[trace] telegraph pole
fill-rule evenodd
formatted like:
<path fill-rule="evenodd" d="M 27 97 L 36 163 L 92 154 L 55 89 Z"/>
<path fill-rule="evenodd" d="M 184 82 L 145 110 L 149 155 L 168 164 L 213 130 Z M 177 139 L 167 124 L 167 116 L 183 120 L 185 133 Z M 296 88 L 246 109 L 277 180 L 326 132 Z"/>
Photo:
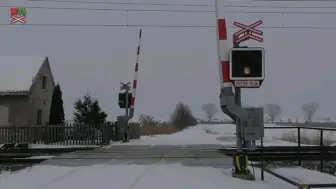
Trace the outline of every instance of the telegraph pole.
<path fill-rule="evenodd" d="M 242 126 L 241 121 L 237 115 L 236 118 L 236 137 L 237 149 L 237 153 L 239 153 L 243 152 L 243 148 L 242 137 Z M 241 107 L 241 88 L 239 87 L 235 87 L 235 102 L 237 106 Z M 235 35 L 233 35 L 233 46 L 234 48 L 238 48 L 239 47 L 239 43 L 236 42 L 237 38 L 237 36 Z"/>
<path fill-rule="evenodd" d="M 120 85 L 121 84 L 120 90 L 125 90 L 126 93 L 125 98 L 126 96 L 125 103 L 125 118 L 127 119 L 124 124 L 124 129 L 123 142 L 129 142 L 128 137 L 128 121 L 129 113 L 129 109 L 128 107 L 130 102 L 129 101 L 129 97 L 128 99 L 129 93 L 130 88 L 131 90 L 130 84 L 131 84 L 130 82 L 126 83 L 122 83 L 121 81 Z"/>
<path fill-rule="evenodd" d="M 261 20 L 249 25 L 234 22 L 233 25 L 241 29 L 234 34 L 234 47 L 230 49 L 227 34 L 227 21 L 223 7 L 217 5 L 219 0 L 216 0 L 217 36 L 217 42 L 219 61 L 219 71 L 221 92 L 220 101 L 221 108 L 223 112 L 234 120 L 236 120 L 236 131 L 237 153 L 234 155 L 233 160 L 234 167 L 232 175 L 234 177 L 249 180 L 255 180 L 255 176 L 251 174 L 248 168 L 248 158 L 243 149 L 243 140 L 246 145 L 250 145 L 248 150 L 253 150 L 255 147 L 255 141 L 261 139 L 264 135 L 263 108 L 245 108 L 241 107 L 241 88 L 260 88 L 261 84 L 265 77 L 265 68 L 264 49 L 260 47 L 239 47 L 238 44 L 244 41 L 251 39 L 261 42 L 263 41 L 262 36 L 263 32 L 255 28 L 263 23 Z M 232 85 L 234 86 L 235 91 L 233 94 Z"/>

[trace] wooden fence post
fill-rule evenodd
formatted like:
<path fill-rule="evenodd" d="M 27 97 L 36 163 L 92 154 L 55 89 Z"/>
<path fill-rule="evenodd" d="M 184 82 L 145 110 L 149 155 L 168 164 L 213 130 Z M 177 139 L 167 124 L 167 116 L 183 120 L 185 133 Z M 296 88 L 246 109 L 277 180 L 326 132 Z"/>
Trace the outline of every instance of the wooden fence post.
<path fill-rule="evenodd" d="M 49 143 L 49 129 L 48 124 L 44 124 L 44 144 L 48 145 Z"/>

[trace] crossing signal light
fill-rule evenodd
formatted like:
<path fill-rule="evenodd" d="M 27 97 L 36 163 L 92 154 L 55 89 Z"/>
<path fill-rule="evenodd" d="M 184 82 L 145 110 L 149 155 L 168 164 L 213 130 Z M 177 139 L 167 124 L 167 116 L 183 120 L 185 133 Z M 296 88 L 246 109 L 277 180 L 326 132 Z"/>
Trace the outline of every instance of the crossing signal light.
<path fill-rule="evenodd" d="M 253 47 L 248 48 L 234 48 L 230 49 L 230 79 L 233 80 L 263 80 L 265 76 L 264 72 L 265 72 L 264 50 L 263 48 L 255 47 Z"/>
<path fill-rule="evenodd" d="M 118 103 L 119 107 L 123 109 L 126 108 L 126 92 L 122 93 L 119 93 Z M 129 108 L 131 107 L 132 93 L 129 93 L 128 96 L 128 108 Z"/>

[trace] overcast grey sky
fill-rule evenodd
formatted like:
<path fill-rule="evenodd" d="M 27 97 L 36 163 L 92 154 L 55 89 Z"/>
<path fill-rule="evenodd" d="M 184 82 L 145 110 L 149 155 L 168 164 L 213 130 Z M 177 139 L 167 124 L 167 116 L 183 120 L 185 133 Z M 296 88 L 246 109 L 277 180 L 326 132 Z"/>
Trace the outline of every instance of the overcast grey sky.
<path fill-rule="evenodd" d="M 139 27 L 61 27 L 27 26 L 0 26 L 0 55 L 44 55 L 49 57 L 55 79 L 62 86 L 67 119 L 72 119 L 74 101 L 88 91 L 98 98 L 102 107 L 109 115 L 109 119 L 114 119 L 123 112 L 116 104 L 120 81 L 131 81 L 133 77 Z M 139 73 L 135 112 L 136 116 L 143 113 L 152 115 L 160 119 L 167 119 L 178 101 L 184 102 L 190 106 L 196 116 L 202 117 L 201 104 L 210 102 L 219 104 L 219 80 L 215 28 L 166 28 L 144 27 L 141 49 Z M 243 104 L 260 105 L 268 103 L 279 103 L 282 107 L 284 117 L 302 117 L 301 103 L 315 101 L 321 105 L 316 116 L 335 116 L 336 97 L 335 80 L 335 58 L 336 30 L 328 29 L 286 29 L 264 28 L 264 44 L 253 42 L 246 43 L 251 46 L 263 46 L 266 51 L 266 78 L 261 89 L 243 89 Z M 193 25 L 215 25 L 215 13 L 137 12 L 114 11 L 63 10 L 35 9 L 27 8 L 27 24 L 39 23 L 52 24 L 125 24 L 128 20 L 128 24 Z M 228 24 L 231 28 L 233 20 L 249 24 L 261 19 L 266 27 L 297 26 L 317 26 L 336 27 L 335 17 L 336 9 L 252 8 L 228 8 L 222 10 L 236 10 L 240 13 L 227 13 Z M 64 7 L 151 9 L 174 9 L 174 7 L 156 6 L 89 4 L 34 2 L 26 0 L 1 0 L 0 5 Z M 336 7 L 336 3 L 314 3 L 230 1 L 223 1 L 221 5 L 236 5 L 331 6 Z M 205 4 L 214 5 L 214 0 L 137 0 L 136 2 L 195 4 Z M 334 12 L 334 14 L 319 14 L 241 13 L 246 11 L 265 12 L 291 12 L 302 11 Z M 10 23 L 9 8 L 0 8 L 0 23 Z M 190 7 L 192 8 L 178 7 L 187 10 L 215 10 L 211 8 Z M 230 28 L 229 36 L 238 29 Z"/>

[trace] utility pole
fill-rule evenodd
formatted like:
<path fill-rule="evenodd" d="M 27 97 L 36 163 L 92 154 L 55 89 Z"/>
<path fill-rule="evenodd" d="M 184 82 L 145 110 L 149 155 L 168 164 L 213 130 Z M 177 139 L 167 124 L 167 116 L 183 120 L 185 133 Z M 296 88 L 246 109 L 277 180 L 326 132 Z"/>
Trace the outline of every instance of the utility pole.
<path fill-rule="evenodd" d="M 129 113 L 129 109 L 128 107 L 130 102 L 129 101 L 129 97 L 128 99 L 129 93 L 130 88 L 131 90 L 130 84 L 131 84 L 130 82 L 126 83 L 127 84 L 121 82 L 120 84 L 121 84 L 120 90 L 125 90 L 126 93 L 125 98 L 126 96 L 125 105 L 125 118 L 128 120 L 125 120 L 123 140 L 123 142 L 129 142 L 128 137 L 128 121 Z"/>
<path fill-rule="evenodd" d="M 259 47 L 239 47 L 239 43 L 251 39 L 261 42 L 264 40 L 261 37 L 263 32 L 255 28 L 263 23 L 261 20 L 249 25 L 234 22 L 233 25 L 241 29 L 234 34 L 233 39 L 234 43 L 233 48 L 229 48 L 230 45 L 227 36 L 227 21 L 224 8 L 218 5 L 218 0 L 216 0 L 217 36 L 217 43 L 219 63 L 220 89 L 221 87 L 220 102 L 221 108 L 224 113 L 236 121 L 236 131 L 237 153 L 234 155 L 233 160 L 234 167 L 232 175 L 234 177 L 249 180 L 255 180 L 255 177 L 250 172 L 248 168 L 248 157 L 243 148 L 243 140 L 248 150 L 255 150 L 255 141 L 261 139 L 264 135 L 263 108 L 247 108 L 241 107 L 241 88 L 260 88 L 261 84 L 265 77 L 265 61 L 264 56 L 265 52 L 263 48 Z M 233 91 L 233 86 L 235 90 Z"/>
<path fill-rule="evenodd" d="M 242 136 L 242 126 L 241 121 L 237 115 L 236 118 L 236 137 L 237 149 L 237 153 L 239 153 L 243 152 L 243 147 Z M 241 88 L 237 87 L 235 87 L 235 102 L 237 106 L 241 107 Z M 238 48 L 239 47 L 239 43 L 236 42 L 237 35 L 233 35 L 233 46 L 234 48 Z"/>

